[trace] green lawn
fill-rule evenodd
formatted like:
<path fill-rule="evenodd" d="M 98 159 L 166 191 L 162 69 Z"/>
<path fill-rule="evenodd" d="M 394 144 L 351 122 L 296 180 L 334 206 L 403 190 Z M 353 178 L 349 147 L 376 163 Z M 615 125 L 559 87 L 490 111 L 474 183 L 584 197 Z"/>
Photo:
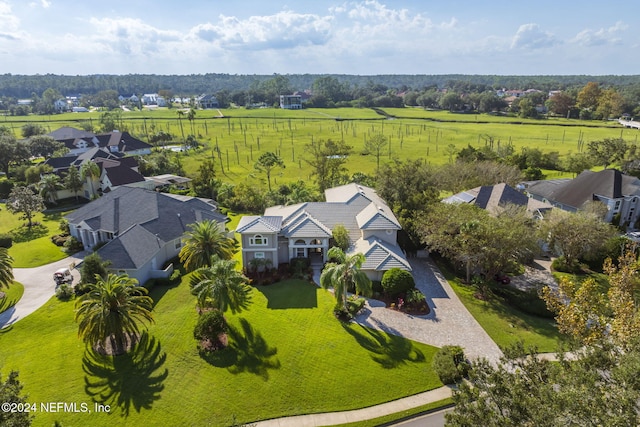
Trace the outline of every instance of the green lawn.
<path fill-rule="evenodd" d="M 52 299 L 41 309 L 0 334 L 0 367 L 4 376 L 9 369 L 17 369 L 30 403 L 57 401 L 87 403 L 93 409 L 93 400 L 112 406 L 111 414 L 37 413 L 35 426 L 50 426 L 56 419 L 64 425 L 207 425 L 220 426 L 232 424 L 233 416 L 239 423 L 290 415 L 353 409 L 377 404 L 442 386 L 429 365 L 436 348 L 355 325 L 343 325 L 332 316 L 334 301 L 331 294 L 305 282 L 292 280 L 254 290 L 251 311 L 227 316 L 232 328 L 229 348 L 225 353 L 203 358 L 198 354 L 192 332 L 197 316 L 186 281 L 175 287 L 157 287 L 151 292 L 155 302 L 155 323 L 149 330 L 150 339 L 142 342 L 132 354 L 113 358 L 97 357 L 88 352 L 76 335 L 77 327 L 73 319 L 73 302 L 65 303 Z"/>
<path fill-rule="evenodd" d="M 472 286 L 464 285 L 453 273 L 440 263 L 439 266 L 448 281 L 465 306 L 492 339 L 502 348 L 523 340 L 525 347 L 534 346 L 542 353 L 557 351 L 562 337 L 552 320 L 526 314 L 510 306 L 495 298 L 485 302 L 473 296 L 476 291 Z"/>
<path fill-rule="evenodd" d="M 0 313 L 14 306 L 21 298 L 24 292 L 24 286 L 18 282 L 14 282 L 6 288 L 0 288 L 0 292 L 2 292 L 5 294 L 4 298 L 0 299 Z"/>
<path fill-rule="evenodd" d="M 0 233 L 9 233 L 14 234 L 13 245 L 9 250 L 9 254 L 14 258 L 13 267 L 18 268 L 22 268 L 35 267 L 59 260 L 64 258 L 68 255 L 50 241 L 50 237 L 56 234 L 60 233 L 59 226 L 59 222 L 67 212 L 46 213 L 48 214 L 39 213 L 35 215 L 33 221 L 38 224 L 33 227 L 30 232 L 26 226 L 26 221 L 22 220 L 20 215 L 15 215 L 10 213 L 3 204 L 0 208 Z"/>

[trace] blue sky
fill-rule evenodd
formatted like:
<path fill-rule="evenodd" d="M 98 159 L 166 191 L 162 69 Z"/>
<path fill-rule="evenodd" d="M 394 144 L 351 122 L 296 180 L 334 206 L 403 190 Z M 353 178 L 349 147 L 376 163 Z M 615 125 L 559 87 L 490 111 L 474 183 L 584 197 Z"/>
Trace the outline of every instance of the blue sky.
<path fill-rule="evenodd" d="M 368 75 L 379 74 L 497 74 L 502 75 L 565 74 L 640 74 L 640 26 L 634 24 L 635 10 L 598 1 L 484 1 L 450 0 L 446 1 L 374 0 L 339 1 L 299 0 L 287 2 L 276 0 L 184 0 L 180 1 L 134 0 L 81 1 L 77 0 L 0 0 L 0 73 L 27 74 L 126 74 L 130 73 L 181 74 L 221 73 L 240 74 L 261 74 L 336 73 Z"/>

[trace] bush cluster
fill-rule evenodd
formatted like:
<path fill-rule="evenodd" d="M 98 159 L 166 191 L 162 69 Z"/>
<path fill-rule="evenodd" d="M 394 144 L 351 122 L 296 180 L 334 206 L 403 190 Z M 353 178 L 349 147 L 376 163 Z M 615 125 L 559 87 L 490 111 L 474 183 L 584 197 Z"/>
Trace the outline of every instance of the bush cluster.
<path fill-rule="evenodd" d="M 404 294 L 415 287 L 415 282 L 410 272 L 397 268 L 392 268 L 384 273 L 381 283 L 384 292 L 390 297 L 394 298 L 402 294 Z"/>
<path fill-rule="evenodd" d="M 67 301 L 71 299 L 74 295 L 74 289 L 72 285 L 65 283 L 63 283 L 57 287 L 55 292 L 58 299 L 63 301 Z"/>
<path fill-rule="evenodd" d="M 467 376 L 470 366 L 469 362 L 466 360 L 463 349 L 459 346 L 453 346 L 447 345 L 439 349 L 434 356 L 432 363 L 432 367 L 443 384 L 452 384 L 460 381 Z"/>
<path fill-rule="evenodd" d="M 0 234 L 0 247 L 4 248 L 8 248 L 7 249 L 11 247 L 13 243 L 13 238 L 11 234 L 7 233 L 2 233 L 4 234 Z"/>

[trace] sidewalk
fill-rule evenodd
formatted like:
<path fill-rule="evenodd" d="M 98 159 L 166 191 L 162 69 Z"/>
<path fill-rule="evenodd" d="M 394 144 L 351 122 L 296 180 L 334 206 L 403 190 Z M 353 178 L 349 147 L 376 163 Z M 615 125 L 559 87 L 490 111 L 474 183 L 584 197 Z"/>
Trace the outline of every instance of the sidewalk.
<path fill-rule="evenodd" d="M 449 387 L 445 386 L 437 389 L 378 405 L 366 408 L 348 411 L 302 415 L 262 421 L 255 423 L 255 427 L 310 427 L 329 426 L 373 419 L 387 415 L 407 410 L 451 397 L 453 390 Z"/>

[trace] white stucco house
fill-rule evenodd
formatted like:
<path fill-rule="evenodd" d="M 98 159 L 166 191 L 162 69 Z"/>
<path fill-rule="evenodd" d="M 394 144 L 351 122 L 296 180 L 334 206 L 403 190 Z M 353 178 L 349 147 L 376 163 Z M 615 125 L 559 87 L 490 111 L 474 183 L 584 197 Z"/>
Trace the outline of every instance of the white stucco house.
<path fill-rule="evenodd" d="M 382 198 L 371 188 L 356 184 L 350 184 L 325 190 L 325 202 L 309 202 L 286 206 L 276 206 L 267 208 L 262 216 L 243 216 L 236 229 L 241 236 L 243 266 L 247 269 L 254 257 L 268 259 L 274 267 L 299 257 L 309 258 L 312 264 L 322 264 L 327 261 L 327 251 L 332 245 L 332 230 L 338 225 L 343 225 L 349 233 L 351 245 L 346 253 L 363 253 L 366 260 L 362 269 L 372 280 L 381 280 L 383 273 L 390 268 L 397 267 L 411 272 L 411 268 L 404 254 L 397 243 L 397 233 L 401 228 L 398 220 Z"/>
<path fill-rule="evenodd" d="M 217 205 L 213 200 L 162 193 L 141 188 L 122 186 L 87 204 L 66 216 L 72 236 L 81 241 L 85 249 L 90 249 L 101 243 L 105 244 L 96 251 L 101 258 L 110 262 L 109 271 L 116 274 L 126 274 L 136 279 L 141 285 L 151 278 L 168 278 L 173 270 L 173 265 L 165 265 L 178 255 L 183 244 L 182 239 L 191 224 L 207 219 L 217 221 L 222 229 L 229 218 L 219 212 Z"/>

